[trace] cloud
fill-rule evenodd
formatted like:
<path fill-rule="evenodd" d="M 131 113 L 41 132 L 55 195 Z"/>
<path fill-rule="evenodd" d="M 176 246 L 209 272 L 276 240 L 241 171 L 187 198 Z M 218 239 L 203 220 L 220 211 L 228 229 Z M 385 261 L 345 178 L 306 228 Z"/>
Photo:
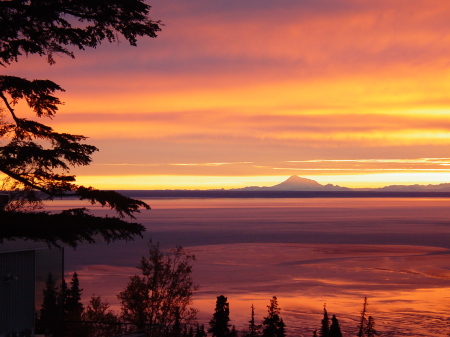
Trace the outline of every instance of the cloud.
<path fill-rule="evenodd" d="M 403 174 L 407 177 L 413 175 L 435 174 L 444 180 L 439 182 L 448 182 L 446 175 L 450 174 L 450 160 L 443 158 L 424 158 L 398 159 L 360 159 L 350 160 L 346 159 L 332 160 L 303 160 L 281 161 L 270 161 L 262 159 L 256 162 L 213 163 L 197 162 L 178 163 L 172 162 L 148 164 L 144 162 L 130 163 L 119 162 L 106 163 L 96 162 L 93 167 L 97 169 L 98 175 L 111 177 L 116 176 L 142 177 L 146 176 L 148 181 L 150 176 L 163 176 L 168 177 L 185 176 L 198 181 L 200 177 L 227 177 L 227 184 L 231 183 L 235 178 L 234 185 L 243 180 L 239 177 L 268 177 L 272 176 L 271 181 L 275 183 L 283 181 L 289 176 L 295 174 L 308 177 L 327 177 L 324 183 L 338 183 L 332 176 L 341 176 L 337 180 L 343 180 L 342 176 L 365 175 L 380 175 Z M 431 180 L 434 184 L 437 180 Z M 221 187 L 216 183 L 215 187 Z"/>
<path fill-rule="evenodd" d="M 76 60 L 61 56 L 53 67 L 48 66 L 43 59 L 31 56 L 5 69 L 5 73 L 32 78 L 50 78 L 68 90 L 61 97 L 66 103 L 50 123 L 56 130 L 89 136 L 89 142 L 100 145 L 101 153 L 94 155 L 95 162 L 118 162 L 111 158 L 120 157 L 125 162 L 134 163 L 137 157 L 144 164 L 187 163 L 186 172 L 194 174 L 195 169 L 210 175 L 212 169 L 233 169 L 233 174 L 250 174 L 250 165 L 195 166 L 190 163 L 231 163 L 252 161 L 263 167 L 286 167 L 274 164 L 300 159 L 332 159 L 443 157 L 450 142 L 450 125 L 448 121 L 450 81 L 450 23 L 448 19 L 450 3 L 438 0 L 420 1 L 387 1 L 329 0 L 271 1 L 261 0 L 214 2 L 204 0 L 186 1 L 176 0 L 152 2 L 152 19 L 162 19 L 165 25 L 157 39 L 139 39 L 137 49 L 123 43 L 101 46 L 94 50 L 76 52 Z M 80 168 L 76 172 L 99 172 L 99 165 L 88 169 Z M 180 167 L 165 167 L 168 173 L 175 174 Z M 162 170 L 152 167 L 151 172 L 161 174 Z"/>

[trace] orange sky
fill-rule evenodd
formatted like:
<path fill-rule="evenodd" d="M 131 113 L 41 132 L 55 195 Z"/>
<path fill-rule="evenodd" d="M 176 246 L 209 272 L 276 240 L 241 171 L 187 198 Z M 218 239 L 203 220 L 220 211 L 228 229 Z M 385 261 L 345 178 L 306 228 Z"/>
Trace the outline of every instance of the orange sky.
<path fill-rule="evenodd" d="M 79 182 L 102 188 L 212 188 L 275 184 L 294 174 L 328 183 L 357 187 L 401 184 L 450 182 L 450 120 L 450 2 L 439 0 L 413 1 L 310 0 L 186 1 L 179 0 L 167 1 L 152 1 L 152 18 L 162 20 L 165 26 L 157 39 L 140 39 L 136 48 L 121 44 L 104 45 L 96 49 L 76 53 L 75 61 L 65 56 L 56 57 L 57 65 L 49 66 L 43 58 L 27 57 L 3 70 L 8 75 L 54 80 L 68 91 L 61 96 L 65 103 L 56 118 L 49 122 L 56 130 L 89 136 L 89 142 L 101 148 L 90 167 L 75 169 Z"/>

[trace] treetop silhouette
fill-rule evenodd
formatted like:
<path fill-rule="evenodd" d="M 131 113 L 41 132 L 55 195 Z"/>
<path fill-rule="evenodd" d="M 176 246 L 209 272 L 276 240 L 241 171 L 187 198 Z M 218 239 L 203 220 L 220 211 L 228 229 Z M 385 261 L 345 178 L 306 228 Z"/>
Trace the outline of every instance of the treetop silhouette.
<path fill-rule="evenodd" d="M 47 57 L 47 61 L 51 64 L 55 63 L 54 54 L 61 53 L 74 58 L 74 52 L 70 50 L 68 46 L 73 46 L 81 50 L 87 47 L 94 48 L 104 41 L 110 42 L 119 41 L 119 36 L 124 37 L 132 46 L 136 46 L 137 38 L 141 36 L 156 37 L 161 25 L 161 21 L 153 21 L 148 16 L 151 7 L 141 0 L 33 0 L 0 1 L 0 65 L 6 65 L 16 61 L 23 55 L 36 54 Z"/>
<path fill-rule="evenodd" d="M 217 297 L 215 311 L 213 317 L 209 323 L 211 328 L 207 331 L 212 334 L 213 337 L 225 337 L 229 336 L 231 332 L 230 330 L 231 324 L 229 324 L 230 320 L 229 316 L 230 312 L 229 308 L 229 304 L 227 301 L 227 297 L 221 295 Z"/>

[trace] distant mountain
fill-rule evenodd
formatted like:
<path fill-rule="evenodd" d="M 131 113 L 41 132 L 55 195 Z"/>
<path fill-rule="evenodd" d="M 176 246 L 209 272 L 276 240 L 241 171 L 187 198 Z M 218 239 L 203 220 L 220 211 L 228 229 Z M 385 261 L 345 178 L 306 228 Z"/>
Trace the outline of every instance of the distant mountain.
<path fill-rule="evenodd" d="M 264 187 L 252 186 L 241 188 L 236 189 L 232 189 L 232 191 L 350 191 L 350 188 L 342 187 L 335 185 L 330 184 L 322 185 L 316 181 L 311 179 L 303 178 L 296 175 L 293 175 L 283 182 L 273 186 L 268 187 Z"/>
<path fill-rule="evenodd" d="M 296 175 L 293 175 L 285 181 L 274 186 L 270 187 L 270 190 L 283 191 L 290 191 L 294 190 L 295 191 L 300 189 L 303 190 L 320 190 L 324 187 L 316 181 L 311 179 L 303 178 Z"/>
<path fill-rule="evenodd" d="M 376 191 L 397 192 L 450 192 L 450 183 L 442 183 L 435 185 L 430 184 L 428 185 L 421 185 L 417 184 L 411 185 L 391 185 L 379 188 L 369 188 L 353 189 L 356 190 Z"/>
<path fill-rule="evenodd" d="M 392 185 L 379 188 L 349 188 L 331 184 L 323 185 L 314 180 L 293 175 L 283 182 L 273 186 L 264 187 L 254 186 L 245 187 L 243 188 L 231 189 L 231 191 L 372 191 L 395 192 L 450 192 L 450 183 L 445 183 L 434 185 Z"/>

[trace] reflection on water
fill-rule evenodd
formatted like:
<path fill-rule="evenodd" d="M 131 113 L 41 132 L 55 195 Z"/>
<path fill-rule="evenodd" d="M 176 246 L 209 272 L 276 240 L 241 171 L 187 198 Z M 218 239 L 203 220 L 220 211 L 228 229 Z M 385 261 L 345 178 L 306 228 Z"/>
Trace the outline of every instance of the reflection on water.
<path fill-rule="evenodd" d="M 161 242 L 162 247 L 172 247 L 180 243 L 196 254 L 195 279 L 201 287 L 195 298 L 194 305 L 201 309 L 200 318 L 204 323 L 211 319 L 216 297 L 222 294 L 228 297 L 233 324 L 239 329 L 245 327 L 250 317 L 250 305 L 255 304 L 257 318 L 262 320 L 271 297 L 276 294 L 289 331 L 311 336 L 313 330 L 319 328 L 324 302 L 330 314 L 336 314 L 344 331 L 349 334 L 355 331 L 364 296 L 369 298 L 369 314 L 374 316 L 378 330 L 386 336 L 446 336 L 449 331 L 447 319 L 450 312 L 450 258 L 449 199 L 184 199 L 146 200 L 153 209 L 142 213 L 136 219 L 148 228 L 144 239 L 129 243 L 120 242 L 107 245 L 83 245 L 76 251 L 66 250 L 66 273 L 78 270 L 86 300 L 94 292 L 108 299 L 111 304 L 117 304 L 116 294 L 125 286 L 129 275 L 133 275 L 140 256 L 146 254 L 146 244 L 149 238 Z M 53 204 L 49 210 L 67 208 L 68 204 L 60 201 Z M 101 215 L 109 212 L 95 207 L 92 211 Z"/>

